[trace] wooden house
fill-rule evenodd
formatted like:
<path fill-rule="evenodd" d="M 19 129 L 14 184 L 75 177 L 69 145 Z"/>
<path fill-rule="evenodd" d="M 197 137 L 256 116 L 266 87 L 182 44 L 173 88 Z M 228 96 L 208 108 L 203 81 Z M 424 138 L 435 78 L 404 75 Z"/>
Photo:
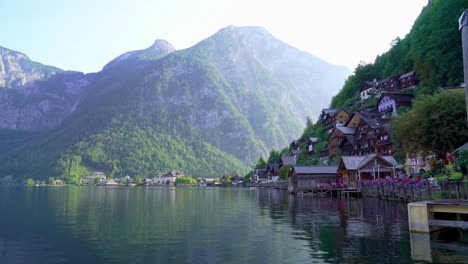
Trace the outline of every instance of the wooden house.
<path fill-rule="evenodd" d="M 416 86 L 419 82 L 418 76 L 417 75 L 415 71 L 411 71 L 402 75 L 399 77 L 399 81 L 401 86 L 401 89 L 412 88 Z"/>
<path fill-rule="evenodd" d="M 378 83 L 376 79 L 375 78 L 372 82 L 370 81 L 364 81 L 359 92 L 361 99 L 361 101 L 364 101 L 370 98 L 372 95 L 377 93 L 379 89 Z"/>
<path fill-rule="evenodd" d="M 296 165 L 296 161 L 295 157 L 282 156 L 280 161 L 279 168 L 280 168 L 287 165 L 291 165 L 295 166 Z"/>
<path fill-rule="evenodd" d="M 397 93 L 393 93 L 385 92 L 387 93 L 382 93 L 382 94 L 378 100 L 377 104 L 378 106 L 378 112 L 384 114 L 389 113 L 393 116 L 397 116 L 397 109 L 402 106 L 407 107 L 411 107 L 414 96 L 411 94 Z"/>
<path fill-rule="evenodd" d="M 376 118 L 381 116 L 381 114 L 374 112 L 353 112 L 350 117 L 348 121 L 345 125 L 347 127 L 353 127 L 355 128 L 360 124 L 361 118 Z"/>
<path fill-rule="evenodd" d="M 362 156 L 342 156 L 340 163 L 338 167 L 338 175 L 343 178 L 343 184 L 350 188 L 357 188 L 358 181 L 362 179 L 368 179 L 385 178 L 386 176 L 395 177 L 395 169 L 398 165 L 395 159 L 391 156 L 382 156 L 375 154 L 370 155 Z"/>
<path fill-rule="evenodd" d="M 379 82 L 379 86 L 381 90 L 386 91 L 397 91 L 401 89 L 400 81 L 399 80 L 400 76 L 397 74 L 392 76 L 391 76 Z"/>
<path fill-rule="evenodd" d="M 345 135 L 339 147 L 341 151 L 341 155 L 346 156 L 358 155 L 357 154 L 357 148 L 354 142 L 354 134 L 350 134 L 352 135 Z"/>
<path fill-rule="evenodd" d="M 357 155 L 361 156 L 369 154 L 375 153 L 375 149 L 374 147 L 376 140 L 381 128 L 385 123 L 389 121 L 389 119 L 376 118 L 363 115 L 361 116 L 359 124 L 356 128 L 354 135 L 354 140 L 355 148 Z"/>
<path fill-rule="evenodd" d="M 290 193 L 299 193 L 305 190 L 311 190 L 319 188 L 322 186 L 325 187 L 329 186 L 329 188 L 334 184 L 336 184 L 338 177 L 337 171 L 338 167 L 336 166 L 295 166 L 290 169 L 288 180 L 288 189 Z"/>
<path fill-rule="evenodd" d="M 268 176 L 271 178 L 277 176 L 278 176 L 279 170 L 279 164 L 267 164 L 266 168 Z"/>
<path fill-rule="evenodd" d="M 394 152 L 393 143 L 390 126 L 386 125 L 383 125 L 383 126 L 378 133 L 376 139 L 375 146 L 374 144 L 375 149 L 375 153 L 379 154 L 380 155 L 393 155 Z"/>
<path fill-rule="evenodd" d="M 257 169 L 255 170 L 254 171 L 254 181 L 257 182 L 264 182 L 268 181 L 269 177 L 268 176 L 267 169 Z"/>
<path fill-rule="evenodd" d="M 315 153 L 315 146 L 318 140 L 318 138 L 316 137 L 310 137 L 312 138 L 308 138 L 307 143 L 307 149 L 306 156 L 313 156 Z"/>
<path fill-rule="evenodd" d="M 330 130 L 336 127 L 343 126 L 345 125 L 349 118 L 349 113 L 344 109 L 336 109 L 335 111 L 331 111 L 327 114 L 325 119 L 324 122 L 324 130 Z"/>
<path fill-rule="evenodd" d="M 328 153 L 329 157 L 333 157 L 339 154 L 341 154 L 340 145 L 342 141 L 345 137 L 347 135 L 353 135 L 355 132 L 356 128 L 352 127 L 337 127 L 333 129 L 333 130 L 329 135 L 328 140 L 327 138 L 328 144 Z"/>

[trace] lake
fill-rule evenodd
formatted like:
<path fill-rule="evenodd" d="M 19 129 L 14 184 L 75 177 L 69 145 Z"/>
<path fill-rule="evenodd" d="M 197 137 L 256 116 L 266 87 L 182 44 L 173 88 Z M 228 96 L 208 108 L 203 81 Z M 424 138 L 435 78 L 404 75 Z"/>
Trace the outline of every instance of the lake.
<path fill-rule="evenodd" d="M 267 189 L 230 188 L 118 187 L 40 187 L 0 186 L 0 263 L 233 263 L 427 263 L 468 263 L 468 237 L 466 232 L 451 230 L 431 235 L 430 240 L 425 236 L 409 236 L 406 204 L 374 199 L 348 199 L 297 197 L 283 191 Z"/>

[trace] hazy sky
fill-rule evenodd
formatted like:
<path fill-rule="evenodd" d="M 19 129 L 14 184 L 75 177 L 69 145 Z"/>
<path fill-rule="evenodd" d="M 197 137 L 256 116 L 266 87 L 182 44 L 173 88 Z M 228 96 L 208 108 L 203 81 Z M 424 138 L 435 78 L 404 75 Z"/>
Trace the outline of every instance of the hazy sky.
<path fill-rule="evenodd" d="M 146 48 L 152 44 L 155 39 L 165 39 L 177 49 L 187 48 L 212 35 L 220 29 L 229 25 L 242 26 L 262 26 L 280 40 L 332 63 L 346 66 L 351 70 L 361 61 L 372 62 L 376 56 L 388 50 L 392 39 L 406 35 L 428 0 L 239 0 L 200 0 L 196 1 L 182 0 L 71 0 L 0 0 L 0 9 L 3 13 L 0 17 L 0 45 L 26 54 L 33 60 L 65 69 L 89 72 L 99 71 L 110 60 L 127 51 Z"/>

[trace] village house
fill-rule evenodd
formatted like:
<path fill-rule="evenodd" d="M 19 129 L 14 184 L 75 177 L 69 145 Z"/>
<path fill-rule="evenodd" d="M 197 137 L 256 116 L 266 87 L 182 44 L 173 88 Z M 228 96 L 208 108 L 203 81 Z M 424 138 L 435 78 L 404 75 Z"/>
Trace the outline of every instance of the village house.
<path fill-rule="evenodd" d="M 356 128 L 354 135 L 354 140 L 355 148 L 357 155 L 361 156 L 373 153 L 375 153 L 375 148 L 374 146 L 378 135 L 383 125 L 389 121 L 389 119 L 378 118 L 374 118 L 363 115 L 361 116 L 359 124 Z"/>
<path fill-rule="evenodd" d="M 375 78 L 372 82 L 370 81 L 364 81 L 361 88 L 359 92 L 361 100 L 362 101 L 364 101 L 368 99 L 373 95 L 377 93 L 379 89 L 379 85 L 376 79 Z"/>
<path fill-rule="evenodd" d="M 288 182 L 288 191 L 291 193 L 299 193 L 306 190 L 311 190 L 319 188 L 329 188 L 333 185 L 336 185 L 338 178 L 337 169 L 339 168 L 336 166 L 295 166 L 290 169 L 289 173 Z"/>
<path fill-rule="evenodd" d="M 344 137 L 339 146 L 341 153 L 341 155 L 348 156 L 357 155 L 356 150 L 357 148 L 354 142 L 354 132 L 353 134 L 349 134 Z"/>
<path fill-rule="evenodd" d="M 310 156 L 310 157 L 314 155 L 315 153 L 315 146 L 318 140 L 318 138 L 316 137 L 309 137 L 307 141 L 307 149 L 306 156 Z"/>
<path fill-rule="evenodd" d="M 329 155 L 329 149 L 327 148 L 323 148 L 325 149 L 320 150 L 320 161 L 326 163 L 327 159 L 328 161 Z"/>
<path fill-rule="evenodd" d="M 384 178 L 388 176 L 394 179 L 395 175 L 395 171 L 398 166 L 398 164 L 395 159 L 391 156 L 382 156 L 375 154 L 364 156 L 342 156 L 340 163 L 338 167 L 338 175 L 343 178 L 343 183 L 349 188 L 357 188 L 358 181 L 362 179 L 367 179 L 369 180 L 377 178 Z"/>
<path fill-rule="evenodd" d="M 106 177 L 104 173 L 102 172 L 93 172 L 93 174 L 89 177 L 88 177 L 81 179 L 81 183 L 86 184 L 93 184 L 98 176 L 102 182 L 103 179 L 104 180 L 106 180 Z"/>
<path fill-rule="evenodd" d="M 416 86 L 419 82 L 418 76 L 417 76 L 415 71 L 411 71 L 400 76 L 399 79 L 401 89 L 412 88 Z"/>
<path fill-rule="evenodd" d="M 411 158 L 407 156 L 404 163 L 403 167 L 406 174 L 407 176 L 412 175 L 424 173 L 430 170 L 431 168 L 430 164 L 427 160 L 432 157 L 429 157 L 425 158 L 421 157 Z"/>
<path fill-rule="evenodd" d="M 59 178 L 57 176 L 54 180 L 54 185 L 63 185 L 63 181 Z"/>
<path fill-rule="evenodd" d="M 349 113 L 344 109 L 325 109 L 322 111 L 328 110 L 325 117 L 324 122 L 324 130 L 330 130 L 336 127 L 343 126 L 348 121 L 349 117 Z"/>
<path fill-rule="evenodd" d="M 266 168 L 267 172 L 267 173 L 270 178 L 278 176 L 279 170 L 279 164 L 267 164 Z"/>
<path fill-rule="evenodd" d="M 379 154 L 380 155 L 393 155 L 394 153 L 393 142 L 391 134 L 391 130 L 389 126 L 387 125 L 383 125 L 377 135 L 375 145 L 374 144 L 375 149 L 375 153 Z"/>
<path fill-rule="evenodd" d="M 255 182 L 267 182 L 269 179 L 268 174 L 266 169 L 255 169 L 251 176 L 251 179 Z"/>
<path fill-rule="evenodd" d="M 396 91 L 400 90 L 401 86 L 399 80 L 400 77 L 397 73 L 396 75 L 391 76 L 379 82 L 379 86 L 382 91 Z"/>
<path fill-rule="evenodd" d="M 153 178 L 153 183 L 160 184 L 171 184 L 175 183 L 176 178 L 179 177 L 184 177 L 184 174 L 178 171 L 172 171 L 170 172 L 165 174 L 163 173 L 157 173 Z"/>
<path fill-rule="evenodd" d="M 295 157 L 282 156 L 280 162 L 279 167 L 281 170 L 281 167 L 288 165 L 294 165 L 292 166 L 296 165 L 296 161 Z"/>
<path fill-rule="evenodd" d="M 328 140 L 327 138 L 328 144 L 328 156 L 331 157 L 341 154 L 340 144 L 342 142 L 346 135 L 353 135 L 355 132 L 356 128 L 352 127 L 337 127 L 333 129 L 333 130 L 329 135 Z"/>
<path fill-rule="evenodd" d="M 377 104 L 379 113 L 385 114 L 390 113 L 393 117 L 397 116 L 397 109 L 402 106 L 410 108 L 412 104 L 412 101 L 414 97 L 412 94 L 397 93 L 393 93 L 385 92 L 387 93 L 382 93 L 382 94 L 378 100 Z"/>

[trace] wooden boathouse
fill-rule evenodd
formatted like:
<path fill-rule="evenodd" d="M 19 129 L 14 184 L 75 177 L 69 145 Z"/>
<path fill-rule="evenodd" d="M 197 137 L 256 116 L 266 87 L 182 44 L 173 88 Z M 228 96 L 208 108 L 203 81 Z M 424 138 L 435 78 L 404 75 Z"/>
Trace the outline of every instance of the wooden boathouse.
<path fill-rule="evenodd" d="M 308 192 L 313 192 L 319 190 L 326 190 L 328 191 L 333 188 L 336 188 L 338 184 L 338 176 L 337 172 L 338 168 L 337 166 L 295 166 L 290 169 L 288 181 L 288 190 L 290 193 L 301 194 Z"/>

